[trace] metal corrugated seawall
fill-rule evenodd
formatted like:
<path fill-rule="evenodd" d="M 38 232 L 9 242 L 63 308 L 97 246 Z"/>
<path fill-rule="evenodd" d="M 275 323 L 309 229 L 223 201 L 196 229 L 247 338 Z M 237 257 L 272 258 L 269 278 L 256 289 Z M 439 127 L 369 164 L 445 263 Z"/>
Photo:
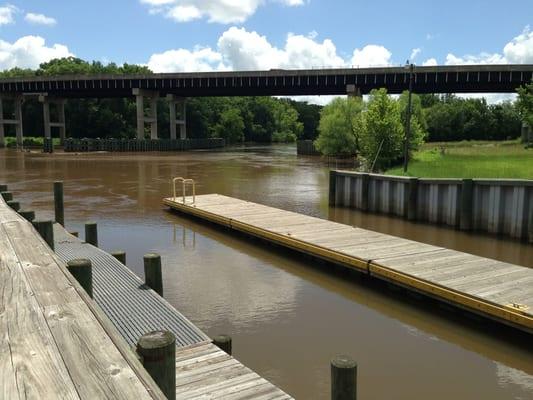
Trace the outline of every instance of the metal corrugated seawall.
<path fill-rule="evenodd" d="M 135 345 L 142 335 L 153 330 L 164 329 L 173 332 L 176 337 L 176 346 L 183 347 L 211 341 L 208 336 L 185 317 L 163 298 L 144 284 L 142 280 L 123 264 L 105 251 L 84 242 L 69 234 L 60 225 L 55 224 L 54 228 L 55 246 L 55 253 L 65 262 L 79 258 L 86 258 L 91 260 L 93 269 L 93 295 L 96 302 L 102 309 L 126 341 L 131 345 Z"/>
<path fill-rule="evenodd" d="M 330 205 L 347 207 L 392 215 L 419 221 L 507 236 L 525 241 L 533 242 L 533 180 L 481 179 L 433 179 L 404 177 L 344 171 L 331 171 L 330 186 L 331 197 Z M 413 210 L 409 216 L 409 207 Z M 411 197 L 409 191 L 413 191 Z"/>

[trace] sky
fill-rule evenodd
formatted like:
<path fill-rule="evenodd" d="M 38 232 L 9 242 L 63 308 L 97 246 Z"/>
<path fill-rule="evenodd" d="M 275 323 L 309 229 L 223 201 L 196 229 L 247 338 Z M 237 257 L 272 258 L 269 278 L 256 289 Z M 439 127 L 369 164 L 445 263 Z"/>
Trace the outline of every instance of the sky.
<path fill-rule="evenodd" d="M 4 3 L 0 1 L 0 70 L 16 67 L 35 68 L 41 63 L 57 57 L 74 56 L 91 61 L 146 64 L 155 72 L 268 69 L 273 68 L 315 68 L 322 67 L 403 65 L 408 60 L 418 65 L 496 63 L 533 63 L 533 0 L 509 0 L 505 2 L 490 0 L 405 1 L 376 0 L 106 0 L 77 1 L 73 0 L 15 0 Z"/>

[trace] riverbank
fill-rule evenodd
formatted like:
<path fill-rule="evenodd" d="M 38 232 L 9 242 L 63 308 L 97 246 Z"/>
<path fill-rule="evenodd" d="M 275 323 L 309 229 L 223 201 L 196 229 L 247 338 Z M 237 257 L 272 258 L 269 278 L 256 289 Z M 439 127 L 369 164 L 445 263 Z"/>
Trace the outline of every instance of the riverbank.
<path fill-rule="evenodd" d="M 399 166 L 386 171 L 386 174 L 430 178 L 483 178 L 506 179 L 533 179 L 533 149 L 525 149 L 523 144 L 518 141 L 491 142 L 487 141 L 464 141 L 460 142 L 449 142 L 425 143 L 420 150 L 414 153 L 413 157 L 410 161 L 407 173 L 403 172 L 403 167 Z"/>

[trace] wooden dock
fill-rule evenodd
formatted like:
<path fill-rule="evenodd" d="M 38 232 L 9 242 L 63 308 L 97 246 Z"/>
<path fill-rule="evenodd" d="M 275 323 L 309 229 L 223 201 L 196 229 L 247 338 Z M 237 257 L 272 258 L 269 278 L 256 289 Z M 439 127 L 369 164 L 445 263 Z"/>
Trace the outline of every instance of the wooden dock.
<path fill-rule="evenodd" d="M 127 399 L 163 399 L 164 396 L 102 311 L 88 296 L 67 270 L 65 264 L 59 259 L 35 230 L 31 224 L 10 208 L 0 196 L 0 399 L 89 399 L 104 398 Z"/>
<path fill-rule="evenodd" d="M 95 302 L 99 305 L 126 341 L 133 347 L 144 333 L 155 330 L 168 330 L 176 336 L 176 399 L 220 399 L 235 400 L 257 398 L 268 400 L 285 400 L 291 397 L 269 382 L 211 343 L 211 339 L 163 298 L 150 288 L 126 266 L 106 252 L 71 235 L 60 224 L 54 224 L 55 251 L 64 262 L 77 258 L 87 258 L 91 260 L 93 269 L 93 293 Z"/>
<path fill-rule="evenodd" d="M 368 275 L 393 283 L 533 334 L 533 269 L 426 244 L 262 205 L 217 194 L 210 194 L 184 198 L 176 197 L 163 199 L 163 203 L 173 209 L 265 240 L 304 253 L 356 270 Z"/>
<path fill-rule="evenodd" d="M 144 284 L 144 282 L 127 267 L 114 257 L 101 249 L 83 241 L 67 232 L 61 225 L 55 223 L 54 229 L 55 252 L 65 262 L 75 259 L 84 258 L 91 260 L 92 266 L 93 290 L 93 297 L 95 301 L 102 309 L 129 345 L 134 347 L 142 335 L 148 332 L 158 330 L 167 330 L 175 334 L 177 347 L 184 347 L 211 342 L 210 338 L 157 293 Z"/>

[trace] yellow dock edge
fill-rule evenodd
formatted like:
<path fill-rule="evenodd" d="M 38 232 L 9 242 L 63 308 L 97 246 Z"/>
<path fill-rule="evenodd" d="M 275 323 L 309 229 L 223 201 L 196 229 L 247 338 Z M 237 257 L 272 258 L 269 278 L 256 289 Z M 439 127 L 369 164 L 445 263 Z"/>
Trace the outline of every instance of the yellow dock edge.
<path fill-rule="evenodd" d="M 203 210 L 197 208 L 191 204 L 184 204 L 168 199 L 163 199 L 163 203 L 173 209 L 268 241 L 295 250 L 366 273 L 372 276 L 418 292 L 477 314 L 506 324 L 529 333 L 533 333 L 533 318 L 518 310 L 513 310 L 480 298 L 456 291 L 452 289 L 417 278 L 407 274 L 390 269 L 372 261 L 368 261 L 351 256 L 347 256 L 332 250 L 296 239 L 289 236 L 275 233 Z"/>

